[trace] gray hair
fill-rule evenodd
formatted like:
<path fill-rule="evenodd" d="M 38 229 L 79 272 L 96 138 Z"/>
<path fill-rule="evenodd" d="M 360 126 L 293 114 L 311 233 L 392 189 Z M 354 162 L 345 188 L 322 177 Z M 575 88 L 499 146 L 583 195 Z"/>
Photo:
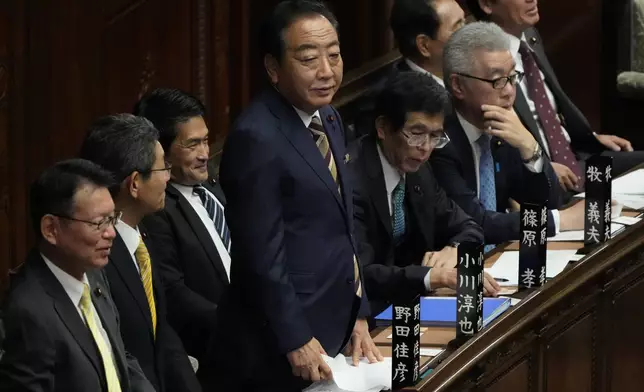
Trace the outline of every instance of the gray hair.
<path fill-rule="evenodd" d="M 482 50 L 491 52 L 506 51 L 510 51 L 510 41 L 506 33 L 497 25 L 493 23 L 478 21 L 466 25 L 454 33 L 447 42 L 444 48 L 443 59 L 444 77 L 447 89 L 451 92 L 450 74 L 459 73 L 470 74 L 474 68 L 476 52 Z"/>

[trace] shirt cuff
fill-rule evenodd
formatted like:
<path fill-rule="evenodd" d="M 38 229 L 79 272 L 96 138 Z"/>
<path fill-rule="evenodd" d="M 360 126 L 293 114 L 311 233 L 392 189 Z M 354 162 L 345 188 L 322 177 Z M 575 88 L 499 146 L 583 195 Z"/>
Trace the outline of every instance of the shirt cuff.
<path fill-rule="evenodd" d="M 560 214 L 558 210 L 551 210 L 551 211 L 553 218 L 555 230 L 555 235 L 559 233 L 560 231 Z"/>
<path fill-rule="evenodd" d="M 543 170 L 544 163 L 544 159 L 543 155 L 536 160 L 536 161 L 528 163 L 525 163 L 526 168 L 532 172 L 535 173 L 541 173 Z"/>
<path fill-rule="evenodd" d="M 430 275 L 432 270 L 430 269 L 425 276 L 424 279 L 425 289 L 426 287 L 427 292 L 429 292 L 431 291 L 430 282 Z"/>

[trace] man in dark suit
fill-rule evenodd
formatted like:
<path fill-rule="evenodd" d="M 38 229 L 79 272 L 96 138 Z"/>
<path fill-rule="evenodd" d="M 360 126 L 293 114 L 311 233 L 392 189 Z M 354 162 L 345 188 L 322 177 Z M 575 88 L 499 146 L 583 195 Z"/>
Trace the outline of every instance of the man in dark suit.
<path fill-rule="evenodd" d="M 396 65 L 396 71 L 414 71 L 429 74 L 439 85 L 444 86 L 442 61 L 443 47 L 451 35 L 465 24 L 464 12 L 456 0 L 395 0 L 391 11 L 390 24 L 400 51 L 404 58 Z"/>
<path fill-rule="evenodd" d="M 0 390 L 7 392 L 29 391 L 37 392 L 101 391 L 105 392 L 154 391 L 135 359 L 125 351 L 119 328 L 119 315 L 110 295 L 109 287 L 100 270 L 106 265 L 115 234 L 113 225 L 118 218 L 108 187 L 113 183 L 110 174 L 91 162 L 75 159 L 58 163 L 43 172 L 32 186 L 30 193 L 30 210 L 39 245 L 29 255 L 17 274 L 11 278 L 11 288 L 3 308 L 6 336 L 3 347 L 5 353 L 0 360 Z"/>
<path fill-rule="evenodd" d="M 305 384 L 302 379 L 314 381 L 331 378 L 330 370 L 320 355 L 325 352 L 332 357 L 342 351 L 358 360 L 362 354 L 372 362 L 382 358 L 370 337 L 366 320 L 369 309 L 353 236 L 351 190 L 345 166 L 344 130 L 338 113 L 329 105 L 341 82 L 343 70 L 335 18 L 321 2 L 307 0 L 283 1 L 273 11 L 261 30 L 264 63 L 272 85 L 251 103 L 236 122 L 224 146 L 220 178 L 227 199 L 226 216 L 233 238 L 230 288 L 228 296 L 219 309 L 214 372 L 223 390 L 300 391 Z"/>
<path fill-rule="evenodd" d="M 117 232 L 105 271 L 109 281 L 113 298 L 121 316 L 122 334 L 126 349 L 137 357 L 145 374 L 158 391 L 201 391 L 200 387 L 187 355 L 180 340 L 166 319 L 166 303 L 161 276 L 156 259 L 158 252 L 146 238 L 145 229 L 140 224 L 142 218 L 163 208 L 166 183 L 169 178 L 169 168 L 164 159 L 164 153 L 158 140 L 158 132 L 148 120 L 129 114 L 120 114 L 101 118 L 92 125 L 81 147 L 81 157 L 93 161 L 113 173 L 117 184 L 110 189 L 117 208 L 122 214 L 115 227 Z"/>
<path fill-rule="evenodd" d="M 522 75 L 514 69 L 514 63 L 509 51 L 509 42 L 505 33 L 495 24 L 483 22 L 478 22 L 467 25 L 452 35 L 445 48 L 444 57 L 446 85 L 453 98 L 454 114 L 446 118 L 445 127 L 452 142 L 446 148 L 436 151 L 430 159 L 438 180 L 449 196 L 483 227 L 486 244 L 494 244 L 519 239 L 519 211 L 507 212 L 511 207 L 511 199 L 519 203 L 533 201 L 539 202 L 547 199 L 550 210 L 547 232 L 552 235 L 561 230 L 581 230 L 583 226 L 583 202 L 559 212 L 561 192 L 553 169 L 533 136 L 522 124 L 512 109 L 517 84 Z"/>
<path fill-rule="evenodd" d="M 588 121 L 563 90 L 546 55 L 541 38 L 534 27 L 539 20 L 539 12 L 536 0 L 468 0 L 468 6 L 476 18 L 496 23 L 507 33 L 511 42 L 511 53 L 517 65 L 517 69 L 527 74 L 517 91 L 514 107 L 520 119 L 530 131 L 553 162 L 553 166 L 564 189 L 575 192 L 583 188 L 583 173 L 586 159 L 592 155 L 601 153 L 613 157 L 613 174 L 618 175 L 644 161 L 644 151 L 635 151 L 628 140 L 614 135 L 598 134 L 593 132 Z"/>
<path fill-rule="evenodd" d="M 151 240 L 160 253 L 156 260 L 161 266 L 168 302 L 169 320 L 181 338 L 189 354 L 202 362 L 213 336 L 218 305 L 229 284 L 230 262 L 230 236 L 224 215 L 225 198 L 219 184 L 212 180 L 208 182 L 209 132 L 205 122 L 205 108 L 197 98 L 176 89 L 157 89 L 143 97 L 136 105 L 134 113 L 151 121 L 159 131 L 159 140 L 166 153 L 166 158 L 172 166 L 171 180 L 166 189 L 165 209 L 144 219 Z M 202 367 L 201 371 L 211 371 Z"/>
<path fill-rule="evenodd" d="M 483 242 L 483 230 L 453 202 L 438 185 L 429 166 L 425 164 L 433 150 L 442 148 L 450 141 L 443 131 L 444 114 L 450 103 L 445 89 L 427 75 L 414 72 L 401 72 L 393 77 L 376 97 L 376 113 L 375 131 L 351 145 L 349 169 L 354 183 L 354 207 L 355 227 L 372 313 L 377 314 L 397 298 L 404 299 L 426 294 L 431 290 L 443 287 L 456 288 L 457 245 L 462 242 Z M 488 294 L 495 295 L 500 287 L 487 273 L 484 288 Z"/>

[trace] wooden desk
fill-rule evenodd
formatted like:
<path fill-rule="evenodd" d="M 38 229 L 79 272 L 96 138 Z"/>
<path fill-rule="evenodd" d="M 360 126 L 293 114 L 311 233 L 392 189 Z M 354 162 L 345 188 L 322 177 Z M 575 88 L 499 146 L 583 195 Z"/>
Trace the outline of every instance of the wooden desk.
<path fill-rule="evenodd" d="M 447 350 L 438 357 L 431 359 L 425 367 L 430 369 L 416 386 L 405 391 L 482 391 L 501 392 L 546 391 L 550 392 L 601 391 L 643 391 L 644 359 L 644 220 L 627 229 L 609 242 L 590 251 L 584 259 L 568 266 L 563 272 L 540 289 L 517 294 L 525 299 L 460 347 L 450 347 L 446 345 L 453 333 L 442 331 L 437 335 L 423 338 L 432 345 L 443 345 Z M 581 248 L 581 243 L 549 243 L 551 249 Z M 515 244 L 506 244 L 498 250 L 517 248 Z M 499 255 L 492 255 L 486 264 L 493 263 Z"/>

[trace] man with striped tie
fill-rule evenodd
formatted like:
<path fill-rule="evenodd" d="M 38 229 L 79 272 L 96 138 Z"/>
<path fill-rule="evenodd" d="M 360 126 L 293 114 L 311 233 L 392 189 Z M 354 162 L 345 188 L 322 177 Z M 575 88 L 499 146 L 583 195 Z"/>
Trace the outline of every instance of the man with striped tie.
<path fill-rule="evenodd" d="M 335 356 L 340 352 L 353 356 L 355 364 L 361 355 L 374 362 L 382 358 L 370 337 L 365 317 L 370 313 L 357 256 L 357 245 L 353 235 L 351 189 L 345 165 L 344 129 L 340 117 L 330 103 L 342 80 L 343 66 L 335 16 L 320 2 L 309 0 L 289 0 L 278 4 L 260 30 L 262 55 L 271 84 L 240 116 L 229 135 L 223 150 L 220 178 L 227 199 L 226 216 L 232 235 L 231 283 L 228 295 L 220 307 L 213 370 L 220 390 L 277 391 L 284 392 L 299 391 L 311 381 L 333 377 L 321 354 Z"/>
<path fill-rule="evenodd" d="M 158 140 L 158 132 L 148 120 L 129 114 L 120 114 L 100 118 L 91 127 L 81 147 L 81 157 L 93 161 L 113 173 L 117 184 L 110 189 L 118 212 L 122 214 L 115 227 L 117 232 L 105 271 L 111 288 L 111 292 L 119 312 L 122 326 L 122 334 L 126 349 L 137 357 L 146 376 L 158 392 L 185 391 L 202 391 L 182 343 L 166 319 L 166 302 L 157 258 L 158 252 L 147 239 L 145 229 L 140 223 L 145 216 L 163 209 L 166 184 L 169 179 L 170 168 L 164 159 L 164 152 Z"/>
<path fill-rule="evenodd" d="M 225 198 L 219 184 L 212 180 L 208 182 L 209 131 L 205 122 L 205 110 L 203 105 L 196 97 L 176 89 L 156 89 L 145 96 L 137 103 L 134 113 L 151 121 L 159 131 L 159 140 L 166 153 L 166 158 L 172 166 L 171 179 L 166 189 L 164 209 L 143 219 L 151 241 L 160 252 L 157 260 L 160 264 L 168 300 L 168 319 L 181 338 L 188 353 L 202 363 L 214 333 L 218 306 L 229 285 L 231 240 L 224 214 Z M 205 366 L 201 365 L 197 374 L 205 390 L 209 388 L 201 376 L 210 370 Z"/>
<path fill-rule="evenodd" d="M 32 185 L 30 193 L 30 210 L 38 244 L 16 274 L 11 277 L 11 289 L 3 305 L 6 336 L 3 346 L 5 353 L 0 361 L 0 391 L 59 392 L 81 391 L 104 392 L 153 392 L 154 388 L 146 378 L 136 360 L 126 353 L 120 332 L 119 317 L 103 273 L 115 235 L 114 226 L 118 216 L 108 189 L 114 183 L 111 175 L 94 163 L 84 160 L 74 159 L 57 163 L 44 171 Z"/>

